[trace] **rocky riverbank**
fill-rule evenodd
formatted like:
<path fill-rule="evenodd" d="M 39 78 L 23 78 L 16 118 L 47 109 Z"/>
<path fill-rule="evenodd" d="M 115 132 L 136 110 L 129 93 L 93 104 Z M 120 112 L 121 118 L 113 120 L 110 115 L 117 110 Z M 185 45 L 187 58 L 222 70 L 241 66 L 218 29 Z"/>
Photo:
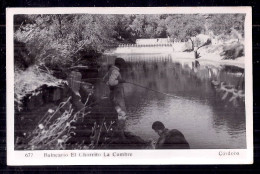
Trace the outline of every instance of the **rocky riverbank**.
<path fill-rule="evenodd" d="M 75 149 L 142 149 L 148 147 L 149 143 L 143 140 L 139 137 L 129 132 L 124 132 L 127 139 L 123 140 L 118 138 L 117 133 L 117 116 L 112 106 L 108 106 L 109 111 L 100 113 L 99 108 L 100 106 L 111 105 L 108 99 L 104 100 L 96 98 L 93 94 L 94 90 L 94 85 L 85 81 L 91 81 L 94 83 L 98 70 L 82 70 L 82 73 L 74 70 L 67 74 L 66 79 L 61 79 L 57 78 L 57 72 L 55 77 L 46 72 L 39 71 L 36 67 L 32 67 L 24 71 L 16 74 L 15 95 L 16 93 L 15 104 L 15 149 L 20 150 L 28 149 L 26 150 Z"/>
<path fill-rule="evenodd" d="M 104 53 L 109 55 L 118 54 L 122 55 L 131 54 L 170 54 L 173 59 L 192 59 L 200 61 L 204 61 L 211 62 L 219 64 L 232 65 L 238 66 L 244 68 L 245 60 L 244 45 L 244 41 L 242 40 L 238 42 L 238 40 L 230 38 L 224 41 L 219 38 L 213 38 L 207 35 L 200 34 L 186 42 L 173 42 L 166 44 L 153 44 L 149 43 L 149 38 L 147 41 L 146 45 L 134 44 L 128 44 L 122 45 L 116 48 L 107 51 Z M 197 49 L 195 58 L 195 51 Z"/>

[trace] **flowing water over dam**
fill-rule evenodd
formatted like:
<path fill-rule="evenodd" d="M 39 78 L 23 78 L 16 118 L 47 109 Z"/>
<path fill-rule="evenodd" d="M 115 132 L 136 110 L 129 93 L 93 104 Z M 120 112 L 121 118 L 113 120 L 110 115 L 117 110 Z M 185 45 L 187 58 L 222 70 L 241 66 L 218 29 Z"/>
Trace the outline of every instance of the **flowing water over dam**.
<path fill-rule="evenodd" d="M 245 104 L 243 98 L 234 98 L 232 93 L 226 92 L 220 89 L 223 88 L 222 84 L 226 84 L 229 87 L 244 92 L 244 69 L 234 66 L 221 65 L 216 63 L 210 63 L 188 59 L 183 59 L 173 58 L 169 55 L 164 55 L 146 54 L 140 55 L 136 54 L 131 55 L 112 56 L 104 56 L 101 61 L 102 65 L 98 76 L 102 77 L 107 71 L 109 65 L 113 64 L 115 57 L 121 57 L 125 59 L 127 64 L 124 70 L 122 70 L 122 76 L 126 81 L 138 84 L 151 89 L 165 93 L 170 95 L 165 95 L 136 86 L 128 83 L 124 84 L 125 96 L 127 111 L 126 129 L 145 140 L 153 139 L 155 140 L 159 137 L 151 128 L 153 121 L 162 121 L 168 129 L 177 129 L 182 132 L 189 143 L 192 149 L 210 149 L 221 148 L 225 149 L 232 148 L 246 148 L 245 111 Z M 109 89 L 103 82 L 97 81 L 95 85 L 95 94 L 97 98 L 109 95 Z"/>

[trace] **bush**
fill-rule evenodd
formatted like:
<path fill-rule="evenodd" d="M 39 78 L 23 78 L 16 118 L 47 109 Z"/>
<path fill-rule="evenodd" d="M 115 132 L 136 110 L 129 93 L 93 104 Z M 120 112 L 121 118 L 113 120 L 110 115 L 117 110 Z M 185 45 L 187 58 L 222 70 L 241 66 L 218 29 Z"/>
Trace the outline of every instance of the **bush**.
<path fill-rule="evenodd" d="M 223 59 L 236 59 L 238 57 L 244 56 L 244 45 L 240 43 L 236 43 L 236 44 L 224 46 L 223 51 L 221 54 L 221 56 L 224 56 Z"/>
<path fill-rule="evenodd" d="M 33 64 L 45 64 L 48 68 L 74 66 L 77 61 L 87 54 L 88 57 L 102 53 L 104 50 L 104 46 L 114 42 L 114 32 L 111 30 L 114 24 L 111 16 L 87 15 L 56 15 L 22 15 L 26 19 L 30 19 L 30 23 L 23 24 L 14 32 L 15 47 L 19 48 L 19 44 L 23 44 L 23 52 L 21 49 L 17 49 L 17 54 L 15 62 L 18 66 L 26 68 Z M 26 56 L 30 54 L 30 57 Z"/>
<path fill-rule="evenodd" d="M 16 40 L 14 42 L 15 47 L 14 45 L 14 60 L 15 68 L 18 68 L 23 70 L 27 68 L 35 63 L 35 61 L 34 57 L 30 55 L 28 49 L 27 51 L 26 45 L 22 42 L 20 42 Z"/>

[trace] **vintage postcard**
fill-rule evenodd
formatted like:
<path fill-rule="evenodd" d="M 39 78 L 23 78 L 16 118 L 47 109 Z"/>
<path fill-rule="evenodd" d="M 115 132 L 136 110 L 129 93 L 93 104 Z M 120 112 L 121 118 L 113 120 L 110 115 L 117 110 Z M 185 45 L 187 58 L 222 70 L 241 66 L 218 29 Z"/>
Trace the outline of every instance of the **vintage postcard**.
<path fill-rule="evenodd" d="M 212 7 L 116 8 L 89 8 L 6 8 L 7 44 L 7 160 L 9 165 L 113 165 L 136 164 L 141 165 L 152 164 L 253 164 L 252 50 L 252 14 L 251 7 Z"/>

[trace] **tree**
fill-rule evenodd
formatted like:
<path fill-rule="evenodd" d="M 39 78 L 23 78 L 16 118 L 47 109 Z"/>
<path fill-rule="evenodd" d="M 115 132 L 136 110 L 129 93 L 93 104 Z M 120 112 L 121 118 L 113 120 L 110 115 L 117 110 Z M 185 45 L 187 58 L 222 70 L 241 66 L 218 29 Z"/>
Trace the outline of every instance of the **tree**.
<path fill-rule="evenodd" d="M 131 36 L 131 29 L 130 24 L 133 22 L 132 17 L 131 15 L 114 15 L 114 17 L 116 24 L 113 29 L 115 32 L 115 38 L 120 42 L 134 42 L 134 41 Z"/>
<path fill-rule="evenodd" d="M 190 40 L 192 44 L 192 50 L 194 50 L 194 40 L 193 38 L 197 36 L 199 34 L 204 32 L 205 30 L 205 19 L 203 16 L 199 15 L 193 15 L 187 14 L 181 15 L 183 14 L 180 14 L 176 15 L 169 15 L 166 19 L 166 24 L 167 32 L 170 36 L 171 38 L 176 39 L 174 38 L 184 41 Z"/>
<path fill-rule="evenodd" d="M 145 17 L 146 19 L 145 15 L 135 15 L 134 18 L 133 22 L 131 23 L 130 27 L 132 31 L 132 36 L 136 38 L 141 38 L 145 37 L 145 30 L 144 32 L 145 26 L 145 22 L 146 24 L 145 19 L 146 21 Z"/>
<path fill-rule="evenodd" d="M 161 17 L 161 15 L 134 15 L 134 19 L 130 26 L 132 34 L 135 38 L 153 38 L 162 37 L 166 37 L 166 29 L 164 21 L 164 18 Z"/>
<path fill-rule="evenodd" d="M 208 29 L 212 31 L 216 35 L 220 35 L 222 34 L 227 35 L 231 33 L 233 29 L 234 30 L 236 30 L 243 38 L 244 34 L 244 28 L 245 14 L 215 14 L 213 15 L 209 15 L 209 25 Z"/>
<path fill-rule="evenodd" d="M 83 57 L 90 57 L 103 52 L 105 46 L 116 42 L 115 38 L 117 33 L 115 32 L 116 22 L 114 15 L 92 15 L 88 14 L 80 15 L 62 15 L 59 14 L 55 15 L 22 15 L 17 22 L 18 23 L 25 19 L 29 19 L 31 23 L 22 23 L 20 27 L 16 29 L 14 37 L 17 42 L 24 43 L 26 48 L 29 52 L 28 54 L 34 59 L 33 63 L 40 64 L 44 63 L 46 65 L 50 67 L 58 66 L 70 66 L 78 62 Z"/>

